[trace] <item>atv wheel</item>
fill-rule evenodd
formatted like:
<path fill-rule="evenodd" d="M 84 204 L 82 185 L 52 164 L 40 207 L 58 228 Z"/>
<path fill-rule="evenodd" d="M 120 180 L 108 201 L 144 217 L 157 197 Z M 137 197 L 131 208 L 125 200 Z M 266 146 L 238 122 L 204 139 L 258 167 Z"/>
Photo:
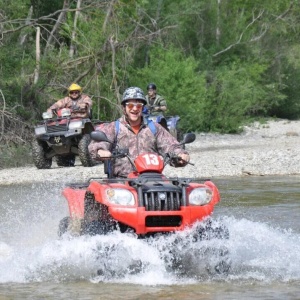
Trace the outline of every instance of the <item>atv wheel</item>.
<path fill-rule="evenodd" d="M 72 155 L 63 156 L 57 155 L 56 158 L 57 165 L 60 167 L 71 167 L 75 165 L 75 155 L 71 154 Z"/>
<path fill-rule="evenodd" d="M 81 162 L 84 167 L 91 167 L 95 165 L 95 162 L 91 157 L 88 150 L 88 146 L 91 140 L 89 134 L 85 134 L 81 139 L 79 142 L 78 147 L 78 154 Z"/>
<path fill-rule="evenodd" d="M 90 235 L 91 236 L 107 234 L 108 231 L 105 225 L 106 224 L 99 221 L 95 220 L 88 223 L 85 223 L 82 230 L 82 234 L 86 235 Z"/>
<path fill-rule="evenodd" d="M 89 192 L 86 192 L 84 203 L 84 221 L 82 225 L 82 234 L 94 235 L 101 234 L 106 234 L 116 229 L 115 221 L 106 217 L 104 219 L 106 220 L 100 220 L 100 216 L 104 216 L 104 215 L 108 216 L 108 212 L 107 208 L 103 207 L 100 203 L 96 201 L 93 194 Z"/>
<path fill-rule="evenodd" d="M 213 224 L 211 220 L 207 220 L 207 221 L 200 225 L 196 232 L 193 236 L 193 240 L 195 241 L 200 240 L 222 239 L 229 239 L 229 232 L 228 228 L 224 225 L 217 226 L 213 226 Z"/>
<path fill-rule="evenodd" d="M 31 147 L 32 145 L 32 153 L 33 161 L 35 165 L 38 169 L 47 169 L 51 168 L 52 162 L 52 158 L 46 158 L 45 153 L 46 155 L 46 150 L 48 146 L 47 144 L 35 139 L 32 142 Z"/>
<path fill-rule="evenodd" d="M 67 232 L 70 224 L 70 217 L 66 217 L 62 219 L 59 224 L 58 235 L 60 237 L 65 233 Z"/>

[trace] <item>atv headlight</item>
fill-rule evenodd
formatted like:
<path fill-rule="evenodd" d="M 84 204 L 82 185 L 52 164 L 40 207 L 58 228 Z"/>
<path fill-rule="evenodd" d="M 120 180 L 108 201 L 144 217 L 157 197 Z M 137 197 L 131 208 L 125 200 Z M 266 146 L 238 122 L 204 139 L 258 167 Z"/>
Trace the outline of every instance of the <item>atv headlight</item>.
<path fill-rule="evenodd" d="M 46 129 L 45 126 L 39 126 L 41 127 L 36 127 L 35 130 L 35 134 L 37 135 L 41 135 L 46 133 Z"/>
<path fill-rule="evenodd" d="M 82 127 L 82 121 L 72 121 L 74 122 L 70 122 L 69 125 L 69 129 L 77 129 L 81 127 Z"/>
<path fill-rule="evenodd" d="M 211 190 L 207 188 L 196 188 L 190 193 L 189 198 L 189 204 L 192 205 L 197 205 L 199 206 L 207 204 L 211 201 L 212 197 L 212 190 Z"/>
<path fill-rule="evenodd" d="M 45 120 L 53 118 L 53 113 L 51 112 L 45 112 L 42 114 L 42 118 Z"/>
<path fill-rule="evenodd" d="M 134 206 L 135 202 L 133 194 L 129 191 L 125 189 L 117 188 L 113 188 L 115 189 L 107 189 L 106 192 L 107 198 L 109 202 L 114 204 L 128 206 Z"/>
<path fill-rule="evenodd" d="M 71 115 L 71 110 L 67 108 L 63 108 L 61 111 L 61 116 L 63 117 L 67 117 Z"/>

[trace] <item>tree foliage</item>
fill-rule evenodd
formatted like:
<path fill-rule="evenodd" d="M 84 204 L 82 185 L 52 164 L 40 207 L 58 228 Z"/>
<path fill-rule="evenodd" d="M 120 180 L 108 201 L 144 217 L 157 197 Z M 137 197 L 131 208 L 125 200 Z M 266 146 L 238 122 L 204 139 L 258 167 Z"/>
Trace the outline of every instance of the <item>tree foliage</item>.
<path fill-rule="evenodd" d="M 135 85 L 144 88 L 150 82 L 156 82 L 160 93 L 168 100 L 169 114 L 178 114 L 181 118 L 181 125 L 184 130 L 203 131 L 236 132 L 245 121 L 259 117 L 281 117 L 295 119 L 300 117 L 298 78 L 300 74 L 299 41 L 300 1 L 292 0 L 243 1 L 239 0 L 100 0 L 58 0 L 52 1 L 30 0 L 3 1 L 0 16 L 1 104 L 6 103 L 0 114 L 1 137 L 8 134 L 15 119 L 29 126 L 40 118 L 41 112 L 56 100 L 64 95 L 69 84 L 75 82 L 84 87 L 84 91 L 93 97 L 95 117 L 104 120 L 114 120 L 119 114 L 120 95 L 128 85 Z M 26 140 L 24 130 L 21 139 Z"/>

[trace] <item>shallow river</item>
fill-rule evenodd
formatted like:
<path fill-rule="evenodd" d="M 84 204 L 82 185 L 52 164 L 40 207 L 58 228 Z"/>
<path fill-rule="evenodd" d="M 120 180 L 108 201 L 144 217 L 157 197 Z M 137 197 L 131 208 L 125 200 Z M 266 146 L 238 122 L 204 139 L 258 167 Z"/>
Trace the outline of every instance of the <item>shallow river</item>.
<path fill-rule="evenodd" d="M 223 241 L 203 241 L 199 244 L 186 245 L 191 253 L 201 253 L 200 248 L 225 245 L 229 251 L 231 268 L 228 274 L 222 275 L 208 273 L 204 270 L 198 255 L 191 255 L 180 271 L 168 267 L 168 257 L 174 237 L 159 237 L 150 241 L 138 240 L 132 236 L 118 233 L 105 236 L 71 238 L 69 237 L 57 238 L 57 229 L 59 220 L 67 215 L 67 205 L 60 194 L 61 186 L 49 184 L 24 186 L 8 186 L 0 188 L 0 299 L 194 299 L 257 299 L 300 299 L 300 177 L 250 177 L 239 179 L 214 179 L 221 193 L 222 200 L 216 209 L 213 216 L 214 222 L 226 224 L 230 233 L 230 239 Z M 128 271 L 137 260 L 141 264 L 139 273 Z M 97 274 L 99 269 L 104 271 Z"/>

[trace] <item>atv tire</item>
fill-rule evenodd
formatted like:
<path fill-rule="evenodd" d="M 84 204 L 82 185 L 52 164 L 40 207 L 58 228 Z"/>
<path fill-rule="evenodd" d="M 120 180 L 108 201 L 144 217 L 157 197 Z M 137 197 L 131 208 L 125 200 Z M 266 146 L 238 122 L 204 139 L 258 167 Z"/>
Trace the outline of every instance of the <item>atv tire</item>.
<path fill-rule="evenodd" d="M 82 230 L 82 234 L 85 235 L 95 236 L 96 235 L 103 235 L 107 234 L 108 231 L 105 225 L 106 224 L 99 221 L 95 220 L 94 221 L 87 223 L 85 223 Z"/>
<path fill-rule="evenodd" d="M 84 167 L 91 167 L 95 165 L 96 164 L 94 160 L 91 157 L 88 149 L 88 145 L 90 144 L 91 139 L 89 134 L 85 134 L 81 139 L 79 142 L 78 147 L 78 154 L 81 162 Z"/>
<path fill-rule="evenodd" d="M 56 158 L 57 165 L 60 167 L 73 167 L 75 164 L 75 155 L 71 154 L 72 155 L 60 156 L 62 155 L 57 155 Z"/>
<path fill-rule="evenodd" d="M 35 139 L 32 142 L 31 147 L 32 145 L 32 153 L 33 161 L 35 165 L 38 169 L 47 169 L 51 168 L 52 162 L 52 158 L 46 158 L 46 150 L 48 146 L 47 144 Z"/>
<path fill-rule="evenodd" d="M 62 219 L 59 224 L 58 235 L 60 237 L 65 233 L 67 232 L 70 224 L 70 219 L 71 221 L 70 217 L 66 217 Z"/>

